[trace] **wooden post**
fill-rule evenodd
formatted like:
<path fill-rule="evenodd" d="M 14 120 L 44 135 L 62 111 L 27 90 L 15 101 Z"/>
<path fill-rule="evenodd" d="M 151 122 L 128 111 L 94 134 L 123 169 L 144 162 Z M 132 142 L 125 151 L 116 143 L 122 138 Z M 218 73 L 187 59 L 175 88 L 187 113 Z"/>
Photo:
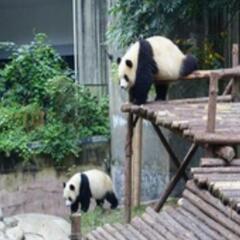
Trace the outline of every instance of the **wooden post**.
<path fill-rule="evenodd" d="M 127 123 L 127 132 L 126 137 L 125 156 L 125 164 L 124 168 L 125 174 L 125 196 L 124 203 L 125 209 L 124 207 L 125 213 L 124 211 L 125 216 L 125 220 L 128 224 L 131 220 L 131 210 L 132 190 L 132 148 L 133 128 L 133 114 L 131 113 L 128 114 Z"/>
<path fill-rule="evenodd" d="M 189 163 L 192 158 L 192 157 L 196 151 L 198 146 L 196 144 L 192 144 L 188 152 L 185 156 L 184 160 L 182 161 L 180 166 L 177 171 L 174 177 L 173 177 L 168 185 L 167 189 L 166 189 L 161 197 L 160 201 L 159 201 L 155 207 L 155 211 L 159 212 L 163 206 L 166 201 L 168 197 L 171 193 L 174 188 L 184 172 Z"/>
<path fill-rule="evenodd" d="M 239 77 L 235 77 L 233 81 L 232 89 L 232 93 L 231 91 L 233 101 L 239 101 L 240 99 L 240 84 Z M 236 67 L 239 63 L 239 48 L 238 44 L 233 44 L 232 53 L 232 63 L 233 67 Z"/>
<path fill-rule="evenodd" d="M 71 224 L 71 231 L 70 240 L 80 240 L 82 239 L 81 232 L 81 214 L 79 213 L 75 213 L 70 216 Z"/>
<path fill-rule="evenodd" d="M 215 73 L 212 73 L 210 77 L 209 92 L 208 112 L 207 128 L 207 132 L 209 132 L 213 133 L 215 130 L 216 112 L 217 102 L 218 84 L 219 75 Z"/>
<path fill-rule="evenodd" d="M 132 198 L 132 203 L 134 207 L 138 207 L 140 206 L 141 198 L 141 175 L 142 155 L 142 127 L 143 123 L 142 118 L 139 118 L 136 126 L 134 131 L 133 142 L 133 152 L 132 171 L 132 177 L 133 175 L 132 184 L 133 188 L 132 189 L 133 195 L 132 193 L 133 200 Z"/>

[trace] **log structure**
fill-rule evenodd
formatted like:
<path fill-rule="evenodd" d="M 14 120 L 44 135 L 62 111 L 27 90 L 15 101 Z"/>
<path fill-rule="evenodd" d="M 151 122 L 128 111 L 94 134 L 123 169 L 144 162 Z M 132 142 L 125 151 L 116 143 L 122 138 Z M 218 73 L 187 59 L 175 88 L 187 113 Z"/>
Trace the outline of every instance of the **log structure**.
<path fill-rule="evenodd" d="M 238 47 L 234 44 L 233 53 L 233 68 L 214 70 L 196 71 L 183 79 L 187 81 L 194 79 L 209 79 L 209 96 L 205 98 L 150 102 L 139 106 L 127 103 L 123 105 L 121 110 L 128 115 L 128 127 L 126 143 L 125 170 L 125 225 L 120 224 L 106 225 L 88 234 L 86 238 L 90 240 L 115 239 L 122 240 L 126 239 L 157 240 L 155 239 L 180 240 L 240 240 L 240 159 L 236 151 L 236 147 L 240 142 L 240 104 L 239 100 L 240 76 L 240 66 L 238 66 Z M 132 173 L 131 169 L 133 147 L 132 146 L 132 138 L 136 122 L 141 118 L 149 121 L 169 155 L 177 170 L 154 208 L 148 207 L 142 217 L 131 218 Z M 163 134 L 160 127 L 164 127 L 193 143 L 183 160 L 179 159 Z M 159 212 L 181 177 L 186 181 L 185 189 L 177 207 L 169 207 Z M 205 148 L 207 154 L 201 161 L 200 166 L 191 169 L 191 177 L 186 173 L 186 169 L 199 145 Z M 229 77 L 230 81 L 222 95 L 218 96 L 218 82 Z"/>

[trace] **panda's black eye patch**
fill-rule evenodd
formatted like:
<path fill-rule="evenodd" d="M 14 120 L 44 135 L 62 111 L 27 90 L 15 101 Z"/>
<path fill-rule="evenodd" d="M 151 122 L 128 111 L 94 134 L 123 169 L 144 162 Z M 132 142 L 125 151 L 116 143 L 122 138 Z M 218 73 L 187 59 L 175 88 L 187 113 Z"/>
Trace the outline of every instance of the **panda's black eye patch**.
<path fill-rule="evenodd" d="M 71 202 L 72 202 L 72 198 L 70 197 L 67 199 Z"/>
<path fill-rule="evenodd" d="M 127 82 L 129 82 L 129 79 L 127 75 L 125 73 L 124 78 Z"/>

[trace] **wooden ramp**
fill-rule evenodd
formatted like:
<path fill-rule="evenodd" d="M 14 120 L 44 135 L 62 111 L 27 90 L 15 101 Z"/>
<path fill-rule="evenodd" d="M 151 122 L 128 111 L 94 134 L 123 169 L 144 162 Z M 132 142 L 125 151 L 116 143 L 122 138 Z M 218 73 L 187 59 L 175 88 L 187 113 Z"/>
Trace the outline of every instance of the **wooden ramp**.
<path fill-rule="evenodd" d="M 108 224 L 93 231 L 85 237 L 89 240 L 144 240 L 204 240 L 222 240 L 226 239 L 233 240 L 240 240 L 240 215 L 238 214 L 240 199 L 239 197 L 240 193 L 240 174 L 239 159 L 234 159 L 230 165 L 226 166 L 227 163 L 221 159 L 215 158 L 205 158 L 201 160 L 201 167 L 192 169 L 193 179 L 188 181 L 177 208 L 168 207 L 159 213 L 155 212 L 152 208 L 148 207 L 142 217 L 135 217 L 130 223 L 125 225 L 119 224 Z"/>

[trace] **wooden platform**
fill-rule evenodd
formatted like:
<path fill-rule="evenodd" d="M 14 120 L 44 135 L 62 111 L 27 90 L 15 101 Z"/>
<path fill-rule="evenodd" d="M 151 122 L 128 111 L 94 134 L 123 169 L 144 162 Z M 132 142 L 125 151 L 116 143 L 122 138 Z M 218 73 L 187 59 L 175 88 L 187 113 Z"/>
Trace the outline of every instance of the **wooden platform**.
<path fill-rule="evenodd" d="M 227 102 L 231 98 L 227 96 L 225 97 L 219 98 L 217 106 L 215 132 L 213 133 L 206 133 L 207 125 L 208 103 L 207 98 L 197 99 L 199 101 L 189 100 L 185 101 L 183 100 L 179 100 L 164 102 L 156 102 L 145 104 L 140 106 L 128 104 L 122 105 L 122 111 L 135 114 L 150 121 L 159 126 L 165 127 L 180 134 L 191 141 L 198 143 L 221 144 L 240 144 L 240 126 L 239 122 L 240 116 L 240 102 Z"/>
<path fill-rule="evenodd" d="M 186 184 L 185 189 L 179 202 L 179 206 L 175 208 L 169 207 L 159 213 L 155 212 L 152 208 L 148 207 L 145 212 L 141 217 L 137 217 L 132 220 L 130 224 L 123 225 L 121 224 L 108 224 L 93 231 L 86 236 L 86 239 L 91 240 L 159 240 L 222 240 L 226 239 L 233 240 L 240 240 L 240 216 L 237 212 L 237 207 L 240 202 L 240 189 L 238 184 L 240 180 L 240 159 L 234 159 L 230 165 L 226 166 L 227 163 L 221 159 L 205 158 L 201 160 L 201 167 L 192 169 L 194 180 L 189 180 Z M 234 205 L 231 200 L 234 199 Z"/>

